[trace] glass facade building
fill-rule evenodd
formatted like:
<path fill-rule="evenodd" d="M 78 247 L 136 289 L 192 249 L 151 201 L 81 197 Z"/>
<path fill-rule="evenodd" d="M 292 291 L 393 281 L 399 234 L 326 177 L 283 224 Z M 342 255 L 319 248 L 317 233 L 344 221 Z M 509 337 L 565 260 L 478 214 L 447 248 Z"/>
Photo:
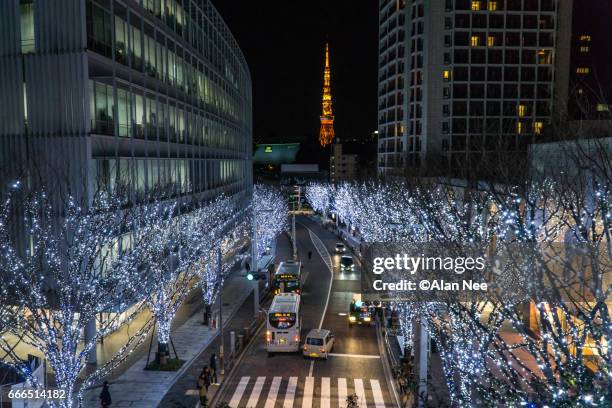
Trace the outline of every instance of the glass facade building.
<path fill-rule="evenodd" d="M 3 138 L 2 168 L 14 173 L 35 167 L 40 174 L 61 174 L 73 194 L 89 197 L 100 189 L 112 190 L 118 186 L 127 186 L 136 197 L 152 189 L 171 189 L 173 194 L 212 197 L 221 193 L 230 194 L 244 193 L 252 188 L 252 113 L 251 82 L 247 63 L 235 39 L 212 3 L 207 0 L 11 0 L 0 4 L 0 89 L 6 90 L 0 97 L 0 134 Z M 47 185 L 58 180 L 46 180 Z"/>

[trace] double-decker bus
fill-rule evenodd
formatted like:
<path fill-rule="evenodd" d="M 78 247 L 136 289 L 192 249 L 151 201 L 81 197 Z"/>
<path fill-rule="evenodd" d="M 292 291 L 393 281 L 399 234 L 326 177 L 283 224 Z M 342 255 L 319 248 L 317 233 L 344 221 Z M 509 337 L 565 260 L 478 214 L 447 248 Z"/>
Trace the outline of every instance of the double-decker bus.
<path fill-rule="evenodd" d="M 273 277 L 272 288 L 274 294 L 287 293 L 294 293 L 301 294 L 301 262 L 290 260 L 281 262 L 275 272 Z"/>
<path fill-rule="evenodd" d="M 295 293 L 282 293 L 275 296 L 268 312 L 266 338 L 267 349 L 268 353 L 281 352 L 294 352 L 299 351 L 300 347 L 301 314 L 300 309 L 300 295 Z"/>

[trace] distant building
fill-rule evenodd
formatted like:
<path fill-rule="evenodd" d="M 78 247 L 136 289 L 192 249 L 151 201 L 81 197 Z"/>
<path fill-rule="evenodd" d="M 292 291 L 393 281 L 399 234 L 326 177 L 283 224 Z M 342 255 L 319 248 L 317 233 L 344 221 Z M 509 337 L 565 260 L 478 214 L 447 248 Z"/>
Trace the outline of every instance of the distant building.
<path fill-rule="evenodd" d="M 571 49 L 570 90 L 569 111 L 572 118 L 577 119 L 610 119 L 612 112 L 612 49 L 609 43 L 612 36 L 612 5 L 609 1 L 593 0 L 582 0 L 574 2 Z"/>
<path fill-rule="evenodd" d="M 300 143 L 284 143 L 280 144 L 260 144 L 256 145 L 253 159 L 255 166 L 266 166 L 268 165 L 279 166 L 283 164 L 288 164 L 295 163 L 297 155 L 300 149 Z"/>
<path fill-rule="evenodd" d="M 567 101 L 569 69 L 572 0 L 379 0 L 379 18 L 378 169 L 380 173 L 402 173 L 408 169 L 443 167 L 455 172 L 492 157 L 495 152 L 514 152 L 525 154 L 528 144 L 539 137 L 551 121 L 554 101 Z"/>
<path fill-rule="evenodd" d="M 334 183 L 336 182 L 349 181 L 356 179 L 359 173 L 359 156 L 355 147 L 359 147 L 354 143 L 341 143 L 340 138 L 336 138 L 335 142 L 332 146 L 332 154 L 330 158 L 330 181 Z"/>
<path fill-rule="evenodd" d="M 283 164 L 281 167 L 281 184 L 286 185 L 292 184 L 303 185 L 311 181 L 321 181 L 325 179 L 327 175 L 325 171 L 320 170 L 318 164 Z"/>

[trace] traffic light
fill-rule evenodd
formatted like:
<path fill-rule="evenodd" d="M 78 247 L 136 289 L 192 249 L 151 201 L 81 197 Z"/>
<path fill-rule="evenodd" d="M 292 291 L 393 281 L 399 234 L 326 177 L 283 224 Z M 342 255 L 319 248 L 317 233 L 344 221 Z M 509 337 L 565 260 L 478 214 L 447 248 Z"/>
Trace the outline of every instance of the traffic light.
<path fill-rule="evenodd" d="M 263 280 L 267 279 L 267 272 L 259 272 L 249 271 L 246 276 L 249 281 L 258 280 Z"/>

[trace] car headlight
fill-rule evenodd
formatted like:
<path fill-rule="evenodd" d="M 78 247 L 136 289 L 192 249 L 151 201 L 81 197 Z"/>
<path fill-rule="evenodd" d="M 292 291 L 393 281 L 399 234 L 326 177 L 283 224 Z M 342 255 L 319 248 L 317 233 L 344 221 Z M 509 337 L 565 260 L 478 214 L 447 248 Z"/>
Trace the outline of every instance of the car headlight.
<path fill-rule="evenodd" d="M 366 322 L 370 322 L 371 321 L 371 317 L 364 317 L 364 321 Z"/>
<path fill-rule="evenodd" d="M 355 320 L 356 322 L 356 317 L 354 316 L 349 316 L 349 320 L 354 322 Z"/>

